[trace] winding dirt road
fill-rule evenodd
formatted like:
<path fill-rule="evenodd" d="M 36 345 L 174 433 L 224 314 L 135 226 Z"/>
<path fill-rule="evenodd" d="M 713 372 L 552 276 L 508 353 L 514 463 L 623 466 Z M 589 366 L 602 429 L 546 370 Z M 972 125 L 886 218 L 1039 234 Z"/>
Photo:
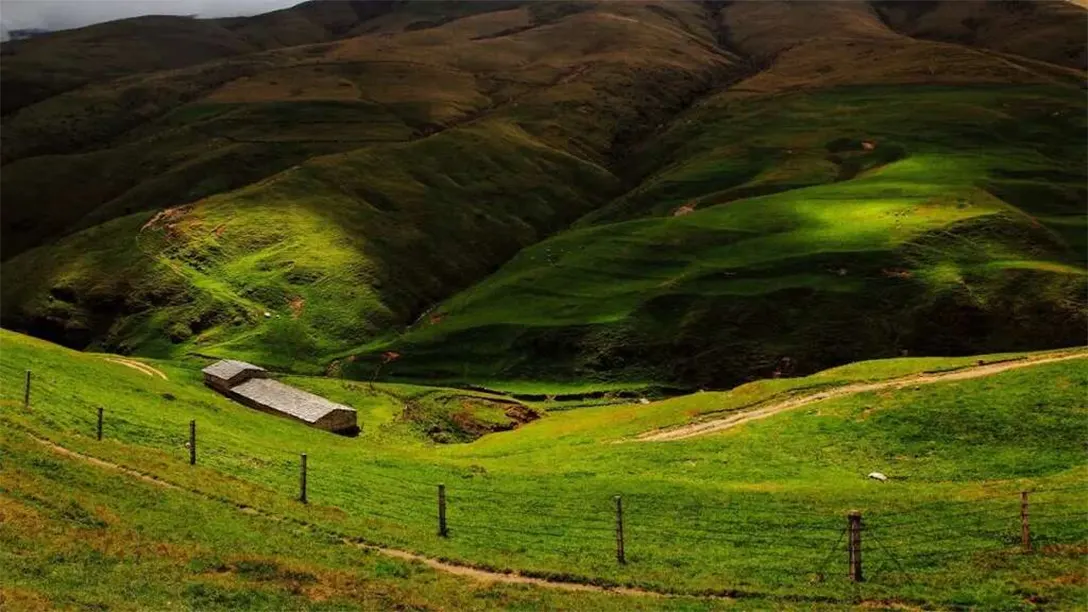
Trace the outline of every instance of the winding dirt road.
<path fill-rule="evenodd" d="M 850 384 L 806 395 L 769 403 L 748 411 L 726 417 L 685 425 L 674 428 L 650 431 L 636 437 L 636 441 L 651 442 L 680 440 L 723 431 L 756 420 L 769 417 L 782 412 L 818 402 L 854 394 L 887 389 L 899 389 L 905 387 L 984 377 L 1010 370 L 1067 360 L 1088 358 L 1088 352 L 1082 350 L 1074 353 L 1062 353 L 1000 362 L 942 372 L 917 374 L 878 382 Z"/>

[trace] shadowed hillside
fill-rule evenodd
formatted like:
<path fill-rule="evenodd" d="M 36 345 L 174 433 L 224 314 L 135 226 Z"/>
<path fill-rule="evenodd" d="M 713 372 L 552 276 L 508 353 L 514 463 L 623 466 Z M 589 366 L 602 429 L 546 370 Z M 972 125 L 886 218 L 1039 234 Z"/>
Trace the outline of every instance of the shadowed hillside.
<path fill-rule="evenodd" d="M 864 355 L 964 354 L 1001 348 L 1075 345 L 1086 334 L 1085 312 L 1083 151 L 1061 122 L 1049 129 L 1017 127 L 1055 113 L 1078 118 L 1083 133 L 1082 96 L 1062 88 L 981 87 L 973 91 L 939 87 L 912 92 L 877 86 L 777 96 L 773 102 L 728 94 L 708 102 L 643 152 L 671 162 L 636 189 L 590 215 L 579 227 L 529 248 L 490 278 L 450 300 L 387 347 L 406 355 L 397 370 L 417 376 L 448 378 L 616 377 L 722 386 L 750 377 L 807 372 Z M 477 356 L 465 371 L 464 353 Z M 970 139 L 976 146 L 965 150 L 958 143 Z M 912 113 L 927 110 L 924 121 Z"/>
<path fill-rule="evenodd" d="M 144 64 L 130 45 L 155 45 L 156 20 L 130 20 L 4 45 L 3 92 L 18 92 L 3 119 L 3 324 L 70 345 L 161 356 L 192 352 L 245 358 L 280 368 L 319 372 L 335 362 L 347 376 L 368 377 L 380 352 L 403 354 L 389 374 L 460 381 L 512 379 L 626 379 L 688 386 L 731 384 L 755 376 L 808 372 L 851 360 L 904 353 L 956 354 L 1066 346 L 1085 337 L 1085 195 L 1084 10 L 1067 4 L 971 3 L 672 2 L 312 3 L 258 17 L 211 21 L 162 19 L 208 45 Z M 75 60 L 104 36 L 119 62 Z M 58 74 L 48 92 L 20 75 Z M 973 18 L 970 38 L 952 26 Z"/>
<path fill-rule="evenodd" d="M 966 44 L 1007 53 L 1020 55 L 1082 70 L 1086 68 L 1085 23 L 1083 2 L 1060 0 L 988 2 L 981 0 L 938 3 L 909 0 L 877 0 L 872 3 L 891 28 L 910 36 Z"/>
<path fill-rule="evenodd" d="M 316 364 L 330 351 L 357 343 L 379 331 L 411 321 L 430 305 L 486 275 L 522 248 L 563 227 L 621 190 L 609 166 L 623 148 L 738 68 L 713 44 L 713 23 L 696 3 L 656 12 L 647 5 L 570 6 L 541 4 L 466 18 L 424 29 L 410 28 L 399 34 L 354 37 L 339 44 L 283 50 L 269 55 L 102 85 L 103 96 L 124 84 L 145 91 L 151 78 L 170 88 L 188 87 L 190 75 L 243 66 L 246 75 L 194 91 L 191 101 L 164 95 L 169 111 L 141 122 L 121 107 L 94 106 L 86 89 L 35 105 L 11 117 L 8 134 L 24 128 L 26 135 L 10 142 L 41 146 L 51 134 L 71 139 L 74 131 L 58 129 L 49 105 L 62 99 L 88 113 L 79 124 L 101 131 L 115 108 L 119 133 L 107 148 L 94 130 L 88 132 L 86 153 L 26 158 L 5 165 L 5 189 L 17 202 L 5 223 L 22 223 L 15 234 L 23 240 L 97 226 L 11 259 L 5 269 L 49 268 L 34 281 L 7 286 L 6 304 L 36 304 L 25 323 L 42 334 L 79 346 L 93 341 L 117 350 L 170 350 L 170 342 L 219 343 L 230 337 L 232 350 L 249 350 L 255 359 Z M 324 149 L 352 152 L 312 159 L 246 188 L 175 209 L 149 223 L 151 204 L 182 204 L 209 191 L 252 179 Z M 94 173 L 84 191 L 101 196 L 72 202 L 70 184 L 58 178 L 94 168 L 118 168 L 122 173 Z M 163 169 L 158 175 L 119 162 L 136 158 Z M 260 324 L 266 310 L 283 318 Z M 32 200 L 56 208 L 45 216 Z M 243 164 L 223 164 L 231 155 Z"/>
<path fill-rule="evenodd" d="M 399 27 L 420 27 L 458 16 L 501 9 L 513 2 L 412 2 L 404 0 L 353 0 L 329 1 L 311 0 L 294 7 L 253 17 L 210 19 L 170 16 L 151 16 L 115 21 L 4 44 L 2 50 L 4 65 L 2 114 L 8 114 L 54 95 L 107 79 L 182 67 L 273 49 L 333 41 L 363 32 L 396 31 Z M 375 22 L 382 16 L 391 17 L 384 22 Z"/>

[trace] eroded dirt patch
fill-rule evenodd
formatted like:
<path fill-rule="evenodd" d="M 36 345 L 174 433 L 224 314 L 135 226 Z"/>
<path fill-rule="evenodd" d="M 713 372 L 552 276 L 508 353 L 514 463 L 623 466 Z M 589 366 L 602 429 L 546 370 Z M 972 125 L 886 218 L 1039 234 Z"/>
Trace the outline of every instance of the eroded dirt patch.
<path fill-rule="evenodd" d="M 432 440 L 439 443 L 470 442 L 488 434 L 512 430 L 524 424 L 540 418 L 540 414 L 528 406 L 516 401 L 468 395 L 455 394 L 425 397 L 406 403 L 401 419 L 408 422 Z"/>
<path fill-rule="evenodd" d="M 135 360 L 112 356 L 104 358 L 105 360 L 131 368 L 152 377 L 157 376 L 165 381 L 169 379 L 162 371 L 147 364 Z"/>

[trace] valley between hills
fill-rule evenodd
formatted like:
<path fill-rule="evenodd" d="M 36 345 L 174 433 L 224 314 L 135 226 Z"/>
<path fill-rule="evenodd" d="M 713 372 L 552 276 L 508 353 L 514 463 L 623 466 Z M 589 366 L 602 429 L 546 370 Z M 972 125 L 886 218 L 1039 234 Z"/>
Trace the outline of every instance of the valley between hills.
<path fill-rule="evenodd" d="M 314 1 L 255 16 L 210 19 L 149 14 L 0 44 L 0 576 L 0 607 L 7 609 L 986 609 L 1076 609 L 1085 596 L 1088 285 L 1088 103 L 1085 98 L 1088 10 L 1067 1 Z M 357 411 L 361 433 L 342 437 L 251 410 L 202 386 L 201 368 L 224 358 L 259 364 L 274 378 Z"/>

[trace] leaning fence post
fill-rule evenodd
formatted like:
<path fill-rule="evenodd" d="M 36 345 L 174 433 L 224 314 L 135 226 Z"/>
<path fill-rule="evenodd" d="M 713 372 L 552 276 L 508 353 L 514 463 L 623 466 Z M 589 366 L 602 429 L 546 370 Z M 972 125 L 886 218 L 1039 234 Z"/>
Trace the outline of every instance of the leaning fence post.
<path fill-rule="evenodd" d="M 858 511 L 851 511 L 848 515 L 848 542 L 849 564 L 849 577 L 852 582 L 863 582 L 862 563 L 862 538 L 861 534 L 862 526 L 862 514 Z"/>
<path fill-rule="evenodd" d="M 1028 553 L 1032 552 L 1032 548 L 1029 518 L 1029 506 L 1028 491 L 1022 491 L 1020 495 L 1021 540 L 1023 552 Z"/>
<path fill-rule="evenodd" d="M 190 460 L 190 465 L 196 465 L 196 421 L 191 419 L 190 424 L 189 448 Z"/>
<path fill-rule="evenodd" d="M 615 502 L 616 522 L 616 559 L 619 564 L 625 564 L 624 536 L 623 527 L 623 518 L 622 499 L 620 495 L 614 497 Z"/>
<path fill-rule="evenodd" d="M 27 370 L 25 376 L 24 401 L 24 409 L 29 408 L 30 403 L 31 387 L 31 370 Z"/>
<path fill-rule="evenodd" d="M 447 523 L 446 518 L 446 503 L 445 484 L 438 484 L 438 535 L 441 537 L 448 537 Z"/>
<path fill-rule="evenodd" d="M 307 496 L 307 453 L 301 453 L 300 460 L 301 458 L 300 469 L 300 494 L 299 501 L 302 503 L 308 503 Z"/>
<path fill-rule="evenodd" d="M 102 440 L 103 426 L 103 413 L 104 409 L 101 407 L 97 407 L 97 425 L 96 432 L 97 440 L 100 441 Z"/>

